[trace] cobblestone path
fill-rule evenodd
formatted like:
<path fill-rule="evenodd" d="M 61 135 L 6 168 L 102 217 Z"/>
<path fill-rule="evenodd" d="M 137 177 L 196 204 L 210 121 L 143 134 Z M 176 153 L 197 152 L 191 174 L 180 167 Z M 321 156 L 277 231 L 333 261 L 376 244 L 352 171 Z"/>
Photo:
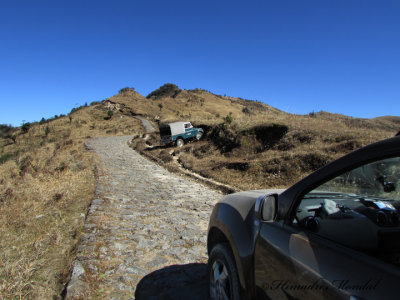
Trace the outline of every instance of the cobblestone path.
<path fill-rule="evenodd" d="M 66 291 L 67 299 L 85 299 L 89 298 L 112 299 L 143 299 L 205 299 L 205 290 L 206 234 L 209 216 L 213 206 L 222 195 L 202 185 L 175 174 L 170 173 L 154 163 L 149 161 L 128 147 L 127 143 L 132 137 L 115 137 L 94 138 L 86 141 L 86 146 L 96 152 L 99 158 L 98 167 L 99 176 L 95 198 L 92 202 L 84 227 L 84 232 L 73 268 L 73 273 Z"/>

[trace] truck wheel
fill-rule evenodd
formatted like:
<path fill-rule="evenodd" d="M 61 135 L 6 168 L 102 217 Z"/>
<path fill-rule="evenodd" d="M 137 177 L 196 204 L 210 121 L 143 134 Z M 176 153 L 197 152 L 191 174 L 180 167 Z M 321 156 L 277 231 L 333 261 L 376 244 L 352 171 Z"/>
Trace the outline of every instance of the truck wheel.
<path fill-rule="evenodd" d="M 182 147 L 184 144 L 184 140 L 182 138 L 178 138 L 176 141 L 176 145 L 179 147 Z"/>
<path fill-rule="evenodd" d="M 199 131 L 196 135 L 196 139 L 199 140 L 202 138 L 203 134 L 203 132 Z"/>

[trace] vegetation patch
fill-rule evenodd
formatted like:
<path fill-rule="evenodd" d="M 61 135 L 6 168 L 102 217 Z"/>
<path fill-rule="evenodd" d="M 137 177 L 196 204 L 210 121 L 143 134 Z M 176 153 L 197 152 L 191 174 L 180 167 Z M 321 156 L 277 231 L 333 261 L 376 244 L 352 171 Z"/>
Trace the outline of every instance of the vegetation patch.
<path fill-rule="evenodd" d="M 247 171 L 250 167 L 249 163 L 247 162 L 226 162 L 218 164 L 216 166 L 212 167 L 212 170 L 220 170 L 224 168 L 228 169 L 235 170 L 243 172 Z"/>
<path fill-rule="evenodd" d="M 311 153 L 296 155 L 295 157 L 291 158 L 291 161 L 295 162 L 300 166 L 301 170 L 307 172 L 311 172 L 316 170 L 322 167 L 332 160 L 332 158 L 327 155 L 319 153 Z"/>
<path fill-rule="evenodd" d="M 355 150 L 361 147 L 362 147 L 362 145 L 359 141 L 355 140 L 349 140 L 351 141 L 347 141 L 340 143 L 339 143 L 333 146 L 331 146 L 326 149 L 328 153 L 329 152 L 338 153 L 343 152 L 347 152 Z"/>
<path fill-rule="evenodd" d="M 0 165 L 5 163 L 6 162 L 10 160 L 12 160 L 16 158 L 18 154 L 18 152 L 10 152 L 12 153 L 7 153 L 0 155 Z"/>
<path fill-rule="evenodd" d="M 177 96 L 180 92 L 181 90 L 176 85 L 171 83 L 166 83 L 168 84 L 165 84 L 156 90 L 150 93 L 146 98 L 155 100 L 161 98 L 167 97 L 171 97 L 173 98 Z"/>
<path fill-rule="evenodd" d="M 257 126 L 252 128 L 246 132 L 244 132 L 245 135 L 254 134 L 257 141 L 261 142 L 261 147 L 259 147 L 257 152 L 261 152 L 270 149 L 282 139 L 289 130 L 288 126 L 284 125 L 276 124 L 270 125 L 263 125 Z"/>
<path fill-rule="evenodd" d="M 221 153 L 226 153 L 231 151 L 235 148 L 239 147 L 241 145 L 240 142 L 239 137 L 236 131 L 230 126 L 228 126 L 224 123 L 215 127 L 210 134 L 209 137 L 213 143 Z"/>

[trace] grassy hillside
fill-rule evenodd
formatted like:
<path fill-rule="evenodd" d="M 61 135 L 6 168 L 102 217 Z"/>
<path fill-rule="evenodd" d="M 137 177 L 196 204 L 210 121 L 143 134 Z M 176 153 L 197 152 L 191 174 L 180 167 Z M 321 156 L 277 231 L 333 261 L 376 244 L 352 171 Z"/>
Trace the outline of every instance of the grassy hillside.
<path fill-rule="evenodd" d="M 59 298 L 69 275 L 80 233 L 95 187 L 95 168 L 93 155 L 85 149 L 83 142 L 86 138 L 104 135 L 121 135 L 131 134 L 140 127 L 138 120 L 122 115 L 116 110 L 110 120 L 108 110 L 102 103 L 89 107 L 84 107 L 67 116 L 44 122 L 31 124 L 17 129 L 2 127 L 0 142 L 0 249 L 0 299 L 24 298 L 47 299 Z"/>
<path fill-rule="evenodd" d="M 176 164 L 239 189 L 247 189 L 286 186 L 331 160 L 363 145 L 392 136 L 399 130 L 400 117 L 384 117 L 368 120 L 321 112 L 302 116 L 289 114 L 262 103 L 238 98 L 216 95 L 201 89 L 183 90 L 169 83 L 145 97 L 130 88 L 124 88 L 116 95 L 104 101 L 76 109 L 68 115 L 15 128 L 0 126 L 0 258 L 0 298 L 38 298 L 42 299 L 59 298 L 70 272 L 72 262 L 86 213 L 95 188 L 95 157 L 85 149 L 83 142 L 88 137 L 135 134 L 134 147 L 157 159 L 170 168 L 176 170 Z M 143 130 L 135 115 L 142 115 L 155 124 L 188 120 L 206 130 L 206 137 L 199 142 L 190 143 L 179 149 L 160 147 L 157 132 L 143 138 Z"/>
<path fill-rule="evenodd" d="M 188 144 L 180 149 L 160 147 L 158 132 L 154 133 L 145 141 L 139 138 L 135 140 L 134 147 L 149 156 L 162 161 L 170 169 L 176 168 L 176 161 L 181 166 L 204 176 L 235 187 L 235 189 L 252 189 L 272 187 L 286 187 L 325 164 L 355 149 L 373 142 L 393 136 L 400 127 L 400 117 L 390 116 L 373 119 L 363 119 L 325 112 L 311 113 L 307 115 L 297 115 L 289 114 L 262 103 L 242 99 L 216 95 L 204 90 L 180 90 L 175 86 L 168 84 L 168 88 L 162 87 L 149 95 L 147 99 L 140 97 L 134 92 L 115 96 L 111 100 L 124 103 L 137 113 L 143 114 L 158 123 L 190 120 L 195 125 L 205 128 L 207 134 L 202 141 Z"/>

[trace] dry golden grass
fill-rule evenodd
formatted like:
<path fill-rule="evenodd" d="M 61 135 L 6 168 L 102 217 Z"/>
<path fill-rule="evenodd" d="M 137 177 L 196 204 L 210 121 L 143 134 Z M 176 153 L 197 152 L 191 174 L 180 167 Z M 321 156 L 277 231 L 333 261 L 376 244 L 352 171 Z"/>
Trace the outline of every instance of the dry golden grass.
<path fill-rule="evenodd" d="M 44 124 L 35 123 L 27 133 L 17 135 L 16 143 L 6 139 L 1 140 L 0 156 L 4 158 L 0 168 L 0 299 L 28 298 L 43 299 L 61 298 L 61 294 L 68 279 L 80 234 L 95 187 L 95 171 L 93 155 L 85 149 L 83 142 L 86 138 L 104 135 L 127 135 L 141 130 L 138 120 L 116 112 L 110 120 L 103 119 L 107 116 L 107 109 L 101 104 L 96 107 L 88 107 L 74 112 L 70 118 L 63 117 Z"/>

